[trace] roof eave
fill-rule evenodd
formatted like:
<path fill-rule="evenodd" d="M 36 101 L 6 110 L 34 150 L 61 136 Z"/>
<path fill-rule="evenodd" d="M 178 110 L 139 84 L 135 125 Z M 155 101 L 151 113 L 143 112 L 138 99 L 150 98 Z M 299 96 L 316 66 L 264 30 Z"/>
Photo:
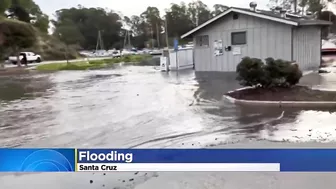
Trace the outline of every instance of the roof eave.
<path fill-rule="evenodd" d="M 312 25 L 323 26 L 329 26 L 333 24 L 332 22 L 324 21 L 326 22 L 322 22 L 310 23 L 306 23 L 302 22 L 304 23 L 299 23 L 300 26 L 308 26 Z"/>
<path fill-rule="evenodd" d="M 232 11 L 232 8 L 229 8 L 229 9 L 217 16 L 211 19 L 197 27 L 186 33 L 181 36 L 181 39 L 185 38 L 189 36 L 197 31 L 202 28 L 211 23 L 224 16 Z"/>
<path fill-rule="evenodd" d="M 298 26 L 299 24 L 298 22 L 294 21 L 288 20 L 281 18 L 274 17 L 262 14 L 258 14 L 257 12 L 252 12 L 239 9 L 231 7 L 232 8 L 230 8 L 221 14 L 213 18 L 199 26 L 190 31 L 185 34 L 181 36 L 181 39 L 185 38 L 196 32 L 204 27 L 221 18 L 231 12 L 235 12 L 248 15 L 266 19 L 294 26 Z"/>

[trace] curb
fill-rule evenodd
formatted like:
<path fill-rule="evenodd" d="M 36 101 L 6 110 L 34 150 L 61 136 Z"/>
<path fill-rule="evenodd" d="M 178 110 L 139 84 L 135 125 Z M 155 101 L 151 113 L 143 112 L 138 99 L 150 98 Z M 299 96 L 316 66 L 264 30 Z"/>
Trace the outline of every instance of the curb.
<path fill-rule="evenodd" d="M 336 102 L 334 101 L 267 101 L 247 100 L 242 100 L 231 97 L 227 95 L 223 95 L 223 98 L 228 101 L 234 104 L 241 105 L 255 106 L 274 107 L 290 107 L 294 108 L 298 107 L 309 108 L 336 108 Z M 234 92 L 253 88 L 255 87 L 244 87 L 233 91 L 229 91 L 228 94 Z"/>

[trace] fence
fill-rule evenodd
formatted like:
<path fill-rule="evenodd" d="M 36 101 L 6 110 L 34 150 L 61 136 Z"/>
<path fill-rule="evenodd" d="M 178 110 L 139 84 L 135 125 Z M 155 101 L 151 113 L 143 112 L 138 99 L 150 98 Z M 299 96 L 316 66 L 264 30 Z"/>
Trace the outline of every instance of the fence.
<path fill-rule="evenodd" d="M 177 70 L 188 69 L 193 68 L 194 64 L 194 60 L 193 49 L 191 48 L 182 48 L 184 49 L 180 49 L 177 51 L 170 50 L 169 53 L 169 70 Z M 162 57 L 160 61 L 160 64 L 163 70 L 165 66 L 168 61 L 165 57 Z"/>

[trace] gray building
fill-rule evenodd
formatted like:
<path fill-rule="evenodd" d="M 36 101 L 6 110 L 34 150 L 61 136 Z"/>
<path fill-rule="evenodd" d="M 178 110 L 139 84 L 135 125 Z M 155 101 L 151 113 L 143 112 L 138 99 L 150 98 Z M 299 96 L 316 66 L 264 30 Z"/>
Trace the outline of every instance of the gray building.
<path fill-rule="evenodd" d="M 181 38 L 193 37 L 194 43 L 194 62 L 196 71 L 236 71 L 236 67 L 243 57 L 247 56 L 255 58 L 265 59 L 269 57 L 291 61 L 296 61 L 303 71 L 316 68 L 321 64 L 321 30 L 323 26 L 329 26 L 331 22 L 313 19 L 311 16 L 306 16 L 295 14 L 290 14 L 278 9 L 269 11 L 258 10 L 253 7 L 250 9 L 236 8 L 232 7 L 221 14 L 215 17 L 185 34 Z"/>

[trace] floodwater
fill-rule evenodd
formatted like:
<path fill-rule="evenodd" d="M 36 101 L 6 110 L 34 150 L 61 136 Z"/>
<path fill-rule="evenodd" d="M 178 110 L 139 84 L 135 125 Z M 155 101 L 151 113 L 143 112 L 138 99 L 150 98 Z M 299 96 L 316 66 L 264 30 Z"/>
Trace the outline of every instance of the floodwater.
<path fill-rule="evenodd" d="M 195 73 L 191 70 L 167 73 L 148 67 L 125 66 L 107 70 L 81 71 L 68 71 L 53 73 L 0 78 L 0 147 L 61 147 L 156 148 L 187 148 L 216 147 L 235 144 L 244 144 L 252 146 L 261 142 L 265 145 L 310 142 L 334 142 L 336 138 L 336 126 L 334 122 L 336 115 L 333 110 L 310 110 L 248 107 L 236 106 L 222 99 L 222 94 L 239 87 L 234 74 L 230 73 Z M 127 173 L 109 174 L 105 175 L 81 174 L 77 173 L 69 178 L 69 174 L 44 174 L 4 175 L 0 178 L 0 188 L 27 188 L 31 189 L 48 188 L 109 188 L 220 188 L 225 184 L 230 188 L 244 188 L 248 186 L 255 188 L 281 188 L 268 183 L 277 181 L 275 173 L 251 174 L 251 177 L 246 176 L 248 185 L 243 185 L 239 178 L 238 174 L 216 173 L 178 175 L 165 173 L 143 173 L 139 174 Z M 159 177 L 159 185 L 166 181 L 172 184 L 159 187 L 155 182 Z M 309 175 L 296 178 L 313 182 Z M 330 183 L 336 181 L 330 177 Z M 145 185 L 150 181 L 155 183 Z M 325 179 L 319 183 L 326 183 Z M 266 177 L 273 178 L 267 181 Z M 200 186 L 194 185 L 201 182 Z M 312 187 L 317 185 L 307 184 Z M 256 185 L 250 184 L 255 181 Z M 304 185 L 294 185 L 298 187 Z M 88 182 L 92 179 L 93 183 Z"/>

